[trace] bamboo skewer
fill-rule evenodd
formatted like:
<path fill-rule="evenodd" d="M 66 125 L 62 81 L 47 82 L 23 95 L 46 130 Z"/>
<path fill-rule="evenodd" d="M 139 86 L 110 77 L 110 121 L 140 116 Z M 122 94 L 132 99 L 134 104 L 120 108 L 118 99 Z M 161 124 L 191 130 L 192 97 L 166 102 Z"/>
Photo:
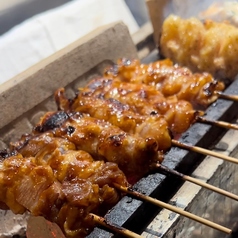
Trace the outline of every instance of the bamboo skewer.
<path fill-rule="evenodd" d="M 205 188 L 220 194 L 235 200 L 238 201 L 238 195 L 236 195 L 225 190 L 219 188 L 215 186 L 208 184 L 207 183 L 200 180 L 187 175 L 185 175 L 179 172 L 164 166 L 158 163 L 157 163 L 155 167 L 158 169 L 160 169 L 167 174 L 171 174 L 176 176 L 184 180 L 184 181 L 188 181 L 197 185 Z"/>
<path fill-rule="evenodd" d="M 221 127 L 228 129 L 233 129 L 238 130 L 238 126 L 237 124 L 233 124 L 226 122 L 222 121 L 218 121 L 210 120 L 200 116 L 197 116 L 196 118 L 198 122 L 200 122 L 210 124 Z"/>
<path fill-rule="evenodd" d="M 237 164 L 238 164 L 238 159 L 234 157 L 232 157 L 219 153 L 206 149 L 197 146 L 193 146 L 191 145 L 185 144 L 176 140 L 172 139 L 172 145 L 178 147 L 192 151 L 206 155 L 208 155 L 222 159 L 226 161 L 231 162 Z"/>
<path fill-rule="evenodd" d="M 127 229 L 117 225 L 113 224 L 109 224 L 105 219 L 105 218 L 98 216 L 92 213 L 88 214 L 91 216 L 96 223 L 104 227 L 109 229 L 110 230 L 122 235 L 126 237 L 133 238 L 141 238 L 143 237 Z"/>
<path fill-rule="evenodd" d="M 238 101 L 238 95 L 229 95 L 224 93 L 220 91 L 215 91 L 213 92 L 219 96 L 219 98 L 231 100 L 236 101 Z"/>
<path fill-rule="evenodd" d="M 131 195 L 142 200 L 147 201 L 155 205 L 169 210 L 184 216 L 198 222 L 215 229 L 219 231 L 223 232 L 227 234 L 232 234 L 232 230 L 230 229 L 213 222 L 198 216 L 188 212 L 176 207 L 161 201 L 142 194 L 138 192 L 134 191 L 130 188 L 121 186 L 117 184 L 114 184 L 115 188 L 123 192 Z"/>

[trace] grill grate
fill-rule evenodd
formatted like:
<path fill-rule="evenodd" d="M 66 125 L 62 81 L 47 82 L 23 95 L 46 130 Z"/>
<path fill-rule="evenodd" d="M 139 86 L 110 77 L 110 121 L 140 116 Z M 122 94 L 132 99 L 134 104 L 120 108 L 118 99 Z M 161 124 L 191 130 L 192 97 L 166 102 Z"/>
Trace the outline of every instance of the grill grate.
<path fill-rule="evenodd" d="M 138 233 L 142 233 L 151 221 L 161 210 L 150 204 L 125 196 L 106 216 L 107 221 L 124 227 Z M 152 197 L 155 197 L 163 201 L 168 202 L 171 197 L 177 192 L 182 183 L 181 179 L 176 179 L 171 175 L 166 176 L 159 173 L 155 173 L 143 178 L 135 184 L 133 188 L 137 191 Z M 179 140 L 184 143 L 190 144 L 210 149 L 214 147 L 218 141 L 224 134 L 226 130 L 218 127 L 199 123 L 195 123 L 189 130 L 184 133 Z M 162 164 L 167 167 L 178 171 L 185 174 L 190 174 L 202 161 L 204 157 L 200 154 L 182 149 L 173 147 L 166 155 Z M 238 104 L 237 102 L 227 100 L 219 99 L 207 109 L 205 117 L 210 120 L 219 120 L 232 122 L 237 118 L 236 108 Z M 111 233 L 96 227 L 93 232 L 88 236 L 89 238 L 96 237 L 114 237 Z M 224 91 L 228 94 L 238 95 L 238 78 Z M 144 60 L 145 63 L 151 62 L 157 59 L 157 54 L 155 51 Z"/>

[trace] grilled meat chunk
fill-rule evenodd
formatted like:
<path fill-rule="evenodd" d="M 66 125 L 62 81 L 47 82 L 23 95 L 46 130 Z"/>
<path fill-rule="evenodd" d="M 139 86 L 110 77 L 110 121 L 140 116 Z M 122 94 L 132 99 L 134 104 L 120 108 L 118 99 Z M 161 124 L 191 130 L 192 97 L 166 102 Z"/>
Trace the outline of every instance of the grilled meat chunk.
<path fill-rule="evenodd" d="M 145 139 L 154 138 L 158 145 L 158 150 L 165 152 L 171 147 L 171 134 L 168 128 L 168 125 L 164 117 L 157 114 L 155 115 L 148 115 L 150 116 L 141 115 L 131 110 L 130 106 L 128 104 L 124 104 L 117 100 L 112 98 L 104 99 L 86 96 L 79 94 L 72 100 L 67 99 L 64 94 L 64 89 L 62 88 L 57 90 L 55 94 L 55 99 L 58 105 L 58 108 L 65 111 L 78 112 L 89 114 L 92 117 L 107 121 L 123 130 L 128 133 L 133 134 L 139 135 Z"/>
<path fill-rule="evenodd" d="M 196 18 L 183 19 L 175 15 L 171 15 L 165 19 L 162 27 L 162 31 L 160 41 L 160 51 L 163 56 L 172 59 L 172 61 L 188 67 L 193 71 L 203 72 L 204 71 L 210 73 L 215 77 L 232 80 L 237 75 L 238 71 L 237 67 L 238 61 L 237 57 L 238 47 L 237 40 L 238 42 L 238 28 L 226 22 L 221 23 L 207 20 L 204 23 Z"/>
<path fill-rule="evenodd" d="M 182 100 L 178 100 L 176 96 L 172 96 L 168 98 L 165 98 L 162 93 L 161 93 L 152 86 L 147 85 L 143 84 L 136 84 L 132 83 L 124 82 L 118 79 L 97 78 L 89 82 L 89 83 L 85 88 L 81 89 L 80 94 L 83 96 L 87 96 L 99 98 L 104 99 L 108 99 L 112 98 L 121 102 L 121 103 L 129 105 L 132 111 L 139 114 L 144 116 L 157 115 L 162 115 L 167 122 L 170 130 L 175 134 L 179 134 L 187 130 L 190 126 L 195 120 L 198 112 L 194 110 L 192 106 L 188 101 Z"/>
<path fill-rule="evenodd" d="M 48 131 L 54 135 L 54 137 L 66 139 L 74 144 L 77 150 L 83 150 L 91 154 L 95 160 L 102 160 L 118 164 L 119 168 L 125 173 L 127 177 L 133 176 L 134 178 L 136 170 L 136 175 L 139 179 L 150 170 L 150 165 L 158 161 L 158 146 L 154 138 L 149 138 L 145 139 L 139 136 L 130 134 L 125 132 L 118 127 L 114 126 L 108 122 L 78 113 L 74 113 L 67 118 L 59 127 L 58 123 L 55 128 Z M 33 134 L 34 135 L 40 134 L 46 130 L 45 126 L 52 117 L 57 117 L 58 113 L 61 116 L 62 111 L 45 114 L 40 123 L 35 128 Z"/>
<path fill-rule="evenodd" d="M 179 100 L 185 100 L 190 102 L 196 108 L 205 108 L 217 99 L 217 94 L 214 92 L 224 90 L 224 83 L 220 81 L 214 79 L 211 74 L 202 72 L 203 73 L 194 73 L 186 67 L 182 67 L 177 64 L 174 65 L 172 61 L 168 59 L 156 61 L 152 63 L 148 64 L 141 64 L 139 60 L 129 60 L 125 58 L 118 60 L 117 64 L 105 70 L 104 77 L 109 78 L 114 78 L 119 79 L 122 81 L 139 84 L 143 83 L 147 85 L 153 86 L 165 96 L 166 98 L 172 96 L 176 95 Z"/>
<path fill-rule="evenodd" d="M 66 147 L 64 141 L 60 138 L 51 139 L 50 145 L 43 137 L 39 146 L 39 150 L 32 152 L 37 155 L 33 156 L 24 157 L 20 154 L 2 159 L 0 166 L 0 187 L 1 191 L 0 198 L 1 208 L 10 209 L 16 213 L 22 213 L 28 210 L 32 215 L 43 216 L 47 219 L 56 223 L 59 225 L 67 237 L 84 237 L 94 228 L 94 223 L 89 213 L 95 213 L 103 216 L 107 210 L 117 203 L 121 196 L 113 187 L 114 182 L 123 186 L 129 186 L 125 176 L 115 163 L 100 161 L 95 161 L 87 152 L 79 150 L 72 150 Z"/>

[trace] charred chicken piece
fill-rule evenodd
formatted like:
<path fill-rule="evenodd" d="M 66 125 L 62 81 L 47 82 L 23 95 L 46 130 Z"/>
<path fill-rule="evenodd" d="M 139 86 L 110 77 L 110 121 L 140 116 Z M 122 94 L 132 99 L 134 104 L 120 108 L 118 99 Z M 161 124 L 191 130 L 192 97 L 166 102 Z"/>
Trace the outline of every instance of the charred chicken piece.
<path fill-rule="evenodd" d="M 133 134 L 139 135 L 145 139 L 154 138 L 158 145 L 158 150 L 164 152 L 171 148 L 171 134 L 168 128 L 168 125 L 164 117 L 159 115 L 151 115 L 147 116 L 138 114 L 131 110 L 130 106 L 128 104 L 124 104 L 115 99 L 103 99 L 85 96 L 79 94 L 72 100 L 66 99 L 63 88 L 60 89 L 55 92 L 55 99 L 60 110 L 68 111 L 72 111 L 84 113 L 88 114 L 92 117 L 100 119 L 107 121 L 123 130 L 128 133 Z"/>
<path fill-rule="evenodd" d="M 187 130 L 196 119 L 198 112 L 194 110 L 192 106 L 188 101 L 184 100 L 180 100 L 175 96 L 173 96 L 166 98 L 157 90 L 152 86 L 147 85 L 143 84 L 136 84 L 132 83 L 124 82 L 118 79 L 97 78 L 91 81 L 90 81 L 88 85 L 80 91 L 80 95 L 87 96 L 104 99 L 108 99 L 112 98 L 121 102 L 121 103 L 129 105 L 132 111 L 139 114 L 144 116 L 157 115 L 163 115 L 168 124 L 169 128 L 174 135 L 179 134 Z"/>
<path fill-rule="evenodd" d="M 174 65 L 172 61 L 168 59 L 156 61 L 152 63 L 148 64 L 141 64 L 139 60 L 129 60 L 124 58 L 117 61 L 119 62 L 112 67 L 107 69 L 104 74 L 104 77 L 109 78 L 116 78 L 122 81 L 133 83 L 150 85 L 154 87 L 159 91 L 166 97 L 169 97 L 175 95 L 180 100 L 186 100 L 190 102 L 196 108 L 205 108 L 217 99 L 217 95 L 214 91 L 220 91 L 224 90 L 224 83 L 220 81 L 220 82 L 214 79 L 211 74 L 203 72 L 201 73 L 192 73 L 188 68 L 179 66 L 178 63 Z"/>
<path fill-rule="evenodd" d="M 108 122 L 79 113 L 75 113 L 69 116 L 66 112 L 60 111 L 45 114 L 40 123 L 35 128 L 32 136 L 40 135 L 43 132 L 53 133 L 54 137 L 66 139 L 74 144 L 77 150 L 83 150 L 91 154 L 95 160 L 102 160 L 116 163 L 119 167 L 126 175 L 130 183 L 130 178 L 138 179 L 145 175 L 149 171 L 152 164 L 158 161 L 158 146 L 154 138 L 149 138 L 145 139 L 139 136 L 130 134 L 125 132 L 118 127 L 114 126 Z M 58 123 L 57 116 L 62 117 L 63 112 L 65 115 L 65 120 Z M 49 129 L 49 124 L 51 124 L 51 129 Z M 57 123 L 53 126 L 54 121 Z M 26 142 L 21 142 L 19 143 L 23 144 Z"/>
<path fill-rule="evenodd" d="M 49 145 L 47 140 L 40 141 L 46 145 L 44 146 L 40 145 L 35 157 L 24 157 L 20 154 L 2 159 L 0 166 L 0 199 L 1 209 L 10 209 L 17 214 L 25 212 L 26 210 L 30 211 L 32 215 L 43 216 L 47 219 L 58 224 L 67 237 L 84 237 L 94 228 L 94 223 L 89 213 L 104 215 L 107 210 L 117 203 L 121 196 L 113 187 L 114 182 L 123 186 L 129 186 L 125 176 L 115 163 L 100 161 L 94 161 L 90 155 L 84 151 L 78 150 L 68 150 L 64 143 L 60 146 L 63 141 L 59 138 L 55 138 L 54 142 Z"/>
<path fill-rule="evenodd" d="M 211 20 L 207 20 L 203 23 L 198 19 L 193 17 L 188 19 L 183 19 L 174 15 L 170 15 L 165 20 L 162 27 L 162 31 L 160 41 L 160 51 L 163 56 L 172 59 L 172 61 L 184 66 L 188 67 L 195 72 L 203 72 L 203 71 L 211 73 L 215 77 L 233 80 L 238 72 L 237 66 L 238 62 L 237 56 L 238 48 L 237 42 L 238 36 L 238 28 L 226 22 L 216 22 Z"/>
<path fill-rule="evenodd" d="M 49 132 L 44 132 L 46 133 L 36 134 L 25 134 L 17 141 L 13 143 L 12 141 L 10 144 L 10 151 L 16 151 L 22 155 L 24 157 L 35 157 L 41 151 L 47 150 L 45 151 L 52 150 L 58 148 L 63 151 L 70 150 L 75 150 L 76 146 L 71 142 L 63 138 L 58 138 L 54 137 L 53 133 Z"/>

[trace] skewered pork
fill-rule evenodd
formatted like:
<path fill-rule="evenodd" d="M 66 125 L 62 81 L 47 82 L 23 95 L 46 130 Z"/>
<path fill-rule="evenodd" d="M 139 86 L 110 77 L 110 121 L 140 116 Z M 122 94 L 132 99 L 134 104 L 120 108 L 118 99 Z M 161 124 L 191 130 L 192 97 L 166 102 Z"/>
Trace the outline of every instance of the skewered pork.
<path fill-rule="evenodd" d="M 171 14 L 164 22 L 162 26 L 162 31 L 160 41 L 160 53 L 164 56 L 181 65 L 189 67 L 193 71 L 197 71 L 201 72 L 203 71 L 211 73 L 215 77 L 226 79 L 234 79 L 238 72 L 237 66 L 238 62 L 237 54 L 238 52 L 238 29 L 234 26 L 226 22 L 220 23 L 209 20 L 207 20 L 203 23 L 199 20 L 195 18 L 186 19 L 182 19 L 179 17 Z"/>
<path fill-rule="evenodd" d="M 43 133 L 38 138 L 34 137 L 33 141 L 29 141 L 20 148 L 24 154 L 29 155 L 24 157 L 20 154 L 5 156 L 5 158 L 1 158 L 0 169 L 0 201 L 2 209 L 10 209 L 14 212 L 19 214 L 28 210 L 33 215 L 44 216 L 45 218 L 58 224 L 64 232 L 67 237 L 85 237 L 95 225 L 89 214 L 90 212 L 102 215 L 110 208 L 117 203 L 121 195 L 113 187 L 114 182 L 123 186 L 127 186 L 128 184 L 125 176 L 115 163 L 100 161 L 94 161 L 92 157 L 86 152 L 81 150 L 74 150 L 74 145 L 65 139 L 53 137 L 51 133 Z M 32 152 L 35 156 L 30 156 L 30 146 L 34 144 Z"/>
<path fill-rule="evenodd" d="M 117 64 L 105 70 L 104 77 L 109 78 L 118 78 L 122 81 L 133 83 L 141 84 L 142 83 L 148 85 L 153 86 L 159 91 L 166 97 L 175 96 L 180 100 L 186 100 L 193 104 L 197 108 L 201 107 L 205 108 L 217 99 L 217 94 L 213 93 L 216 91 L 220 91 L 224 90 L 224 83 L 218 81 L 213 78 L 211 74 L 205 73 L 192 73 L 188 68 L 180 66 L 176 64 L 174 65 L 172 61 L 168 59 L 156 61 L 152 63 L 148 64 L 141 64 L 139 60 L 129 60 L 125 58 L 118 60 Z"/>

